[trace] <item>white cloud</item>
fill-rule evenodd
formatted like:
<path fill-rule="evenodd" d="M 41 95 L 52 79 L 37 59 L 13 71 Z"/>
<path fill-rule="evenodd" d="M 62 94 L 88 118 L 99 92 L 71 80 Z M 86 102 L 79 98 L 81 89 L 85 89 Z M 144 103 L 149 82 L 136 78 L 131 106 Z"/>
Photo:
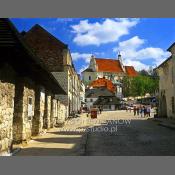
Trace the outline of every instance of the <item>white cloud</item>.
<path fill-rule="evenodd" d="M 99 45 L 118 41 L 121 36 L 129 34 L 129 29 L 136 25 L 138 23 L 138 19 L 127 19 L 124 18 L 120 19 L 106 19 L 102 22 L 91 23 L 87 20 L 81 20 L 78 25 L 72 25 L 73 32 L 75 33 L 75 38 L 72 40 L 78 45 L 83 46 L 90 45 L 94 45 L 99 46 Z"/>
<path fill-rule="evenodd" d="M 120 42 L 119 43 L 117 47 L 112 50 L 115 52 L 116 52 L 120 51 L 125 62 L 131 63 L 132 65 L 136 64 L 136 66 L 145 67 L 145 68 L 148 67 L 147 65 L 142 63 L 142 61 L 151 60 L 151 63 L 149 63 L 153 66 L 157 66 L 158 65 L 169 56 L 170 56 L 170 53 L 160 48 L 153 47 L 149 47 L 143 48 L 145 41 L 144 39 L 141 39 L 137 36 L 134 37 L 128 40 Z"/>
<path fill-rule="evenodd" d="M 128 60 L 124 60 L 124 65 L 130 66 L 134 66 L 134 67 L 137 71 L 144 70 L 142 69 L 148 70 L 149 69 L 149 65 L 144 64 L 139 61 L 137 61 L 126 59 Z"/>
<path fill-rule="evenodd" d="M 93 55 L 96 57 L 97 55 L 99 57 L 104 56 L 105 53 L 103 52 L 94 52 L 93 54 L 89 53 L 84 53 L 75 52 L 71 53 L 73 61 L 76 61 L 81 60 L 86 61 L 84 62 L 89 64 L 92 54 Z"/>
<path fill-rule="evenodd" d="M 78 70 L 78 74 L 80 74 L 81 76 L 81 74 L 84 70 L 88 68 L 89 65 L 87 64 L 88 65 L 84 65 L 81 67 L 82 68 Z"/>
<path fill-rule="evenodd" d="M 93 54 L 85 53 L 84 53 L 75 52 L 71 53 L 73 61 L 82 60 L 83 60 L 87 63 L 89 63 L 89 62 L 91 58 L 91 55 Z"/>

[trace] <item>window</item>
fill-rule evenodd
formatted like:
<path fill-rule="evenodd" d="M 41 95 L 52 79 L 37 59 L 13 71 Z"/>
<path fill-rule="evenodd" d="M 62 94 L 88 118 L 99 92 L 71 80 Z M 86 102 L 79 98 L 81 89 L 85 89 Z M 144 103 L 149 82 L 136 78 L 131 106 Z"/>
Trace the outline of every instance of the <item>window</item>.
<path fill-rule="evenodd" d="M 87 102 L 87 99 L 85 99 L 85 102 Z"/>
<path fill-rule="evenodd" d="M 174 101 L 174 97 L 172 97 L 172 113 L 175 113 L 175 106 Z"/>
<path fill-rule="evenodd" d="M 31 120 L 31 118 L 34 114 L 33 109 L 33 98 L 32 97 L 28 97 L 28 119 Z"/>
<path fill-rule="evenodd" d="M 93 102 L 93 99 L 90 99 L 90 102 Z"/>
<path fill-rule="evenodd" d="M 91 76 L 89 76 L 89 80 L 91 80 Z"/>

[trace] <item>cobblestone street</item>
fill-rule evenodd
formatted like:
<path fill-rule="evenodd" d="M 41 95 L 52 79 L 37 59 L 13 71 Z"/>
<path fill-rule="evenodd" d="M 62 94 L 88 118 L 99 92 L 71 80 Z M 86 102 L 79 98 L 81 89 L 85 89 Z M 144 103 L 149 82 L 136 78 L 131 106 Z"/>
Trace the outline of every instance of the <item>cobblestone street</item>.
<path fill-rule="evenodd" d="M 146 118 L 134 117 L 132 113 L 127 112 L 123 111 L 118 111 L 114 112 L 104 112 L 100 115 L 98 115 L 98 119 L 91 119 L 86 117 L 86 115 L 82 115 L 81 117 L 69 120 L 63 128 L 55 128 L 50 130 L 45 134 L 41 136 L 34 138 L 27 146 L 23 147 L 21 151 L 14 155 L 20 156 L 24 156 L 29 155 L 33 156 L 40 155 L 50 155 L 54 156 L 65 155 L 80 155 L 95 156 L 106 155 L 113 156 L 111 155 L 126 156 L 124 155 L 132 156 L 136 155 L 140 156 L 142 155 L 144 156 L 175 155 L 175 131 L 158 125 L 155 121 L 149 120 Z"/>

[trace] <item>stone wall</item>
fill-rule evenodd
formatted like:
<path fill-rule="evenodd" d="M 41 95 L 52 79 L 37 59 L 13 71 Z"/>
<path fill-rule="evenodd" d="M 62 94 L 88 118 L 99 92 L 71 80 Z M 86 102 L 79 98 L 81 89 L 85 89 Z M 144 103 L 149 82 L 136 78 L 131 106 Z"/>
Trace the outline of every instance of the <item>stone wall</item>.
<path fill-rule="evenodd" d="M 35 104 L 35 88 L 34 83 L 29 79 L 25 78 L 21 78 L 17 80 L 16 81 L 15 98 L 14 111 L 13 130 L 13 139 L 15 143 L 27 142 L 31 138 L 32 134 L 32 121 L 34 116 Z"/>
<path fill-rule="evenodd" d="M 0 70 L 0 155 L 2 154 L 10 151 L 12 144 L 13 135 L 12 134 L 13 115 L 14 109 L 14 101 L 15 89 L 15 85 L 13 81 L 14 79 L 14 74 L 13 70 L 9 68 L 5 68 L 5 70 L 3 69 Z"/>
<path fill-rule="evenodd" d="M 175 87 L 174 83 L 175 81 L 175 77 L 174 66 L 175 66 L 173 62 L 175 61 L 172 59 L 168 60 L 163 66 L 159 68 L 158 73 L 160 78 L 159 83 L 159 115 L 160 117 L 164 117 L 175 118 L 175 113 L 173 113 L 172 108 L 172 97 L 175 97 Z"/>
<path fill-rule="evenodd" d="M 35 99 L 35 93 L 34 89 L 31 88 L 26 85 L 24 88 L 23 105 L 23 137 L 22 135 L 23 141 L 27 141 L 31 139 L 32 133 L 32 122 L 34 115 Z"/>

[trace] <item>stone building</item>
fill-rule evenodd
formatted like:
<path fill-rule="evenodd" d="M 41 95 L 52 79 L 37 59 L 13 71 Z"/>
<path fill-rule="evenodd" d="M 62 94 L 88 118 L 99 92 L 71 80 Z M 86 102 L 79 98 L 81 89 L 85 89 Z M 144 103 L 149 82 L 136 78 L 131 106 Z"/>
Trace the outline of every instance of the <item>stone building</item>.
<path fill-rule="evenodd" d="M 80 84 L 81 82 L 80 87 L 80 97 L 81 107 L 84 107 L 85 105 L 85 86 L 83 82 L 81 80 Z"/>
<path fill-rule="evenodd" d="M 85 93 L 85 103 L 86 101 L 85 107 L 87 107 L 89 109 L 93 107 L 95 102 L 97 101 L 100 96 L 109 96 L 107 97 L 111 96 L 115 96 L 113 92 L 109 91 L 107 88 L 103 87 L 98 87 L 100 88 L 87 89 Z"/>
<path fill-rule="evenodd" d="M 32 135 L 37 135 L 41 133 L 43 129 L 48 129 L 54 126 L 57 120 L 58 116 L 58 101 L 55 97 L 56 94 L 67 94 L 61 87 L 52 74 L 48 72 L 42 61 L 38 58 L 35 55 L 22 39 L 19 33 L 13 24 L 9 20 L 4 18 L 5 19 L 0 19 L 0 155 L 4 154 L 11 151 L 13 143 L 21 143 L 26 142 L 30 139 Z"/>
<path fill-rule="evenodd" d="M 167 59 L 160 65 L 155 69 L 159 76 L 159 107 L 158 114 L 159 112 L 159 117 L 162 117 L 175 118 L 175 43 L 174 43 L 166 50 L 169 51 L 171 54 L 171 56 Z"/>
<path fill-rule="evenodd" d="M 82 77 L 83 83 L 87 86 L 85 87 L 89 86 L 92 81 L 96 80 L 99 78 L 105 78 L 111 80 L 116 87 L 117 96 L 120 98 L 122 97 L 122 83 L 121 83 L 124 76 L 128 76 L 133 77 L 137 76 L 138 74 L 134 68 L 133 66 L 124 66 L 122 60 L 121 55 L 118 55 L 118 59 L 113 59 L 95 58 L 93 55 L 91 58 L 90 63 L 88 68 L 82 72 Z"/>
<path fill-rule="evenodd" d="M 24 39 L 33 50 L 36 54 L 46 65 L 48 69 L 54 76 L 60 84 L 61 86 L 67 94 L 68 95 L 58 95 L 58 97 L 62 103 L 66 106 L 67 111 L 67 115 L 66 117 L 70 116 L 74 113 L 76 113 L 79 109 L 81 104 L 79 98 L 81 97 L 79 96 L 80 90 L 80 82 L 72 61 L 72 59 L 68 46 L 56 38 L 43 28 L 39 25 L 35 25 L 27 32 L 23 32 L 23 37 Z"/>

